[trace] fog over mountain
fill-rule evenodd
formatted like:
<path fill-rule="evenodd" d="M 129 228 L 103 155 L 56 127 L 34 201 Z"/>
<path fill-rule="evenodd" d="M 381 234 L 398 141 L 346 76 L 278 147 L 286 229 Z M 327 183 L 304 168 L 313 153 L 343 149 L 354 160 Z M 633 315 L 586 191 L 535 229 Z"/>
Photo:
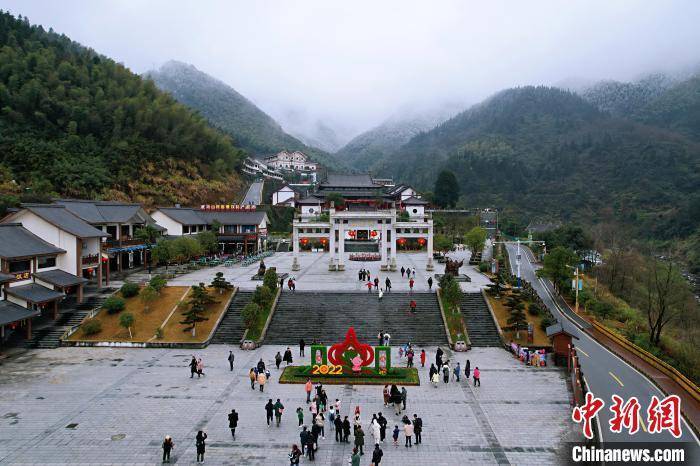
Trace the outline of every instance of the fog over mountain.
<path fill-rule="evenodd" d="M 682 69 L 698 62 L 700 2 L 685 0 L 662 2 L 631 1 L 519 2 L 506 1 L 468 2 L 457 0 L 434 2 L 389 0 L 380 2 L 267 1 L 263 2 L 227 1 L 190 2 L 181 0 L 87 2 L 79 0 L 49 1 L 0 0 L 0 7 L 65 34 L 121 62 L 138 74 L 155 69 L 170 59 L 188 63 L 231 86 L 273 118 L 290 134 L 332 150 L 355 136 L 377 126 L 403 107 L 429 108 L 432 102 L 455 101 L 473 104 L 502 89 L 525 85 L 553 85 L 570 79 L 593 83 L 603 80 L 634 81 L 644 74 Z"/>

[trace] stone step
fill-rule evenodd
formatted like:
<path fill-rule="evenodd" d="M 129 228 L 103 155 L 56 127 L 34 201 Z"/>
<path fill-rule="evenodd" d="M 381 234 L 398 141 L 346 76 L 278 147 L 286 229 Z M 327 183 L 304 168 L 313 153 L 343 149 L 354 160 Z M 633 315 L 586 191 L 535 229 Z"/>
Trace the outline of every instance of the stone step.
<path fill-rule="evenodd" d="M 297 344 L 300 338 L 304 338 L 309 344 L 314 339 L 328 344 L 342 341 L 349 327 L 354 327 L 359 339 L 370 344 L 376 344 L 377 333 L 381 330 L 391 333 L 393 343 L 410 341 L 416 344 L 445 344 L 447 340 L 435 293 L 410 293 L 400 292 L 386 293 L 380 302 L 376 293 L 350 292 L 304 292 L 282 293 L 264 343 L 273 344 Z M 415 300 L 417 304 L 417 313 L 409 316 L 408 309 L 410 300 Z"/>
<path fill-rule="evenodd" d="M 497 328 L 493 321 L 491 314 L 485 301 L 481 293 L 464 293 L 460 306 L 460 308 L 464 316 L 470 341 L 473 347 L 484 347 L 491 346 L 498 347 L 502 346 L 499 333 Z"/>
<path fill-rule="evenodd" d="M 221 344 L 238 345 L 245 331 L 245 327 L 242 322 L 241 313 L 242 309 L 251 301 L 253 295 L 253 291 L 242 291 L 239 289 L 236 293 L 230 304 L 215 333 L 211 343 L 216 344 Z"/>

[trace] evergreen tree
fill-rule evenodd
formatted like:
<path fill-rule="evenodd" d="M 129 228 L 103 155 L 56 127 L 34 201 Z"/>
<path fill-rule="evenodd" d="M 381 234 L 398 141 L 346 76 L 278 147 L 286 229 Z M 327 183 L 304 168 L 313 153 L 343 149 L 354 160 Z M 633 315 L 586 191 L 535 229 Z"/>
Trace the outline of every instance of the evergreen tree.
<path fill-rule="evenodd" d="M 226 280 L 224 276 L 223 272 L 217 272 L 214 278 L 211 283 L 211 287 L 217 289 L 219 292 L 219 294 L 223 294 L 224 291 L 232 288 L 231 283 Z"/>
<path fill-rule="evenodd" d="M 215 302 L 206 289 L 204 283 L 199 283 L 201 284 L 192 287 L 191 296 L 188 302 L 186 311 L 181 314 L 185 317 L 179 324 L 185 325 L 184 332 L 191 331 L 193 337 L 196 336 L 196 324 L 210 319 L 203 316 L 206 311 L 206 306 Z"/>
<path fill-rule="evenodd" d="M 441 207 L 446 208 L 454 207 L 459 198 L 460 192 L 460 188 L 454 172 L 447 170 L 442 170 L 439 174 L 435 183 L 434 194 L 434 199 L 436 204 Z"/>

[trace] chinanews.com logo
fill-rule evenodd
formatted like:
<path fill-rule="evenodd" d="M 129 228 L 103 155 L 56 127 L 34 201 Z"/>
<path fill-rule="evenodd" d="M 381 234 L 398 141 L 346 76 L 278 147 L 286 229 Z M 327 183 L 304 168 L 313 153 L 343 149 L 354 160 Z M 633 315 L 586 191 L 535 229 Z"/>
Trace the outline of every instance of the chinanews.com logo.
<path fill-rule="evenodd" d="M 586 395 L 584 404 L 573 408 L 572 421 L 581 425 L 584 436 L 590 442 L 568 444 L 566 464 L 603 464 L 607 465 L 643 463 L 670 464 L 698 464 L 698 446 L 694 440 L 687 442 L 656 442 L 652 440 L 643 442 L 604 442 L 599 445 L 592 445 L 590 441 L 594 439 L 594 425 L 598 425 L 600 430 L 607 428 L 611 433 L 634 435 L 642 431 L 647 434 L 658 434 L 666 432 L 678 439 L 682 438 L 681 399 L 676 395 L 670 395 L 662 399 L 652 395 L 645 409 L 635 396 L 626 400 L 617 395 L 612 395 L 612 402 L 608 409 L 612 414 L 606 427 L 595 423 L 597 415 L 605 408 L 606 402 L 589 391 Z"/>

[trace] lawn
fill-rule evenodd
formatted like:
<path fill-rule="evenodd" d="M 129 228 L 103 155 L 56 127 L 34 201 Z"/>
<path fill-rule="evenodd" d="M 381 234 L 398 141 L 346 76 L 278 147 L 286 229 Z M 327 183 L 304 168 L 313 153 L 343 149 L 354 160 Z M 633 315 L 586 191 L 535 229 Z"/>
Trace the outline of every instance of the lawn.
<path fill-rule="evenodd" d="M 311 375 L 311 366 L 286 366 L 280 378 L 278 383 L 297 384 L 304 384 L 309 377 L 313 383 L 320 382 L 331 385 L 382 385 L 389 384 L 412 385 L 420 385 L 418 373 L 416 368 L 396 367 L 391 368 L 386 375 L 381 375 L 376 372 L 374 368 L 368 369 L 364 369 L 362 374 L 356 376 L 351 374 L 341 375 L 318 374 Z M 344 368 L 344 371 L 349 372 L 350 368 Z"/>
<path fill-rule="evenodd" d="M 527 342 L 527 330 L 520 330 L 520 338 L 516 340 L 516 332 L 504 330 L 504 335 L 507 340 L 511 340 L 522 346 L 526 346 L 529 344 L 536 346 L 550 346 L 551 343 L 545 332 L 541 329 L 540 324 L 543 316 L 532 316 L 526 310 L 526 317 L 528 322 L 533 324 L 534 330 L 532 343 Z M 507 294 L 502 292 L 501 298 L 496 300 L 493 296 L 486 295 L 497 319 L 499 326 L 503 328 L 508 326 L 507 321 L 510 315 L 510 310 L 502 303 L 505 301 Z"/>
<path fill-rule="evenodd" d="M 261 311 L 257 317 L 255 321 L 250 327 L 247 332 L 245 338 L 247 340 L 258 341 L 260 338 L 264 327 L 272 308 L 274 301 L 271 305 L 266 308 L 261 309 Z M 275 297 L 277 297 L 281 291 L 278 287 L 275 293 Z"/>
<path fill-rule="evenodd" d="M 442 299 L 440 293 L 437 294 L 442 304 L 442 307 L 444 311 L 446 322 L 450 335 L 451 339 L 453 343 L 459 340 L 465 341 L 465 326 L 463 316 L 461 312 L 453 312 L 447 309 L 447 307 Z"/>
<path fill-rule="evenodd" d="M 126 299 L 126 307 L 121 313 L 109 314 L 103 308 L 94 319 L 101 323 L 102 329 L 99 333 L 87 336 L 79 329 L 67 339 L 71 341 L 83 340 L 92 341 L 118 341 L 145 342 L 154 337 L 157 328 L 161 325 L 189 288 L 185 287 L 165 287 L 160 293 L 160 297 L 152 304 L 149 312 L 145 312 L 143 304 L 138 296 Z M 127 311 L 134 315 L 135 321 L 132 330 L 133 338 L 129 338 L 128 330 L 119 325 L 119 315 Z"/>
<path fill-rule="evenodd" d="M 215 290 L 208 288 L 210 295 L 215 298 L 216 302 L 208 306 L 204 315 L 208 320 L 201 322 L 196 325 L 196 336 L 192 336 L 191 331 L 185 332 L 183 330 L 184 326 L 180 323 L 183 318 L 182 314 L 183 310 L 177 309 L 164 326 L 163 331 L 163 338 L 156 341 L 163 342 L 188 343 L 201 343 L 207 340 L 212 330 L 216 324 L 220 316 L 226 309 L 227 304 L 232 296 L 234 290 L 228 290 L 221 294 Z"/>

